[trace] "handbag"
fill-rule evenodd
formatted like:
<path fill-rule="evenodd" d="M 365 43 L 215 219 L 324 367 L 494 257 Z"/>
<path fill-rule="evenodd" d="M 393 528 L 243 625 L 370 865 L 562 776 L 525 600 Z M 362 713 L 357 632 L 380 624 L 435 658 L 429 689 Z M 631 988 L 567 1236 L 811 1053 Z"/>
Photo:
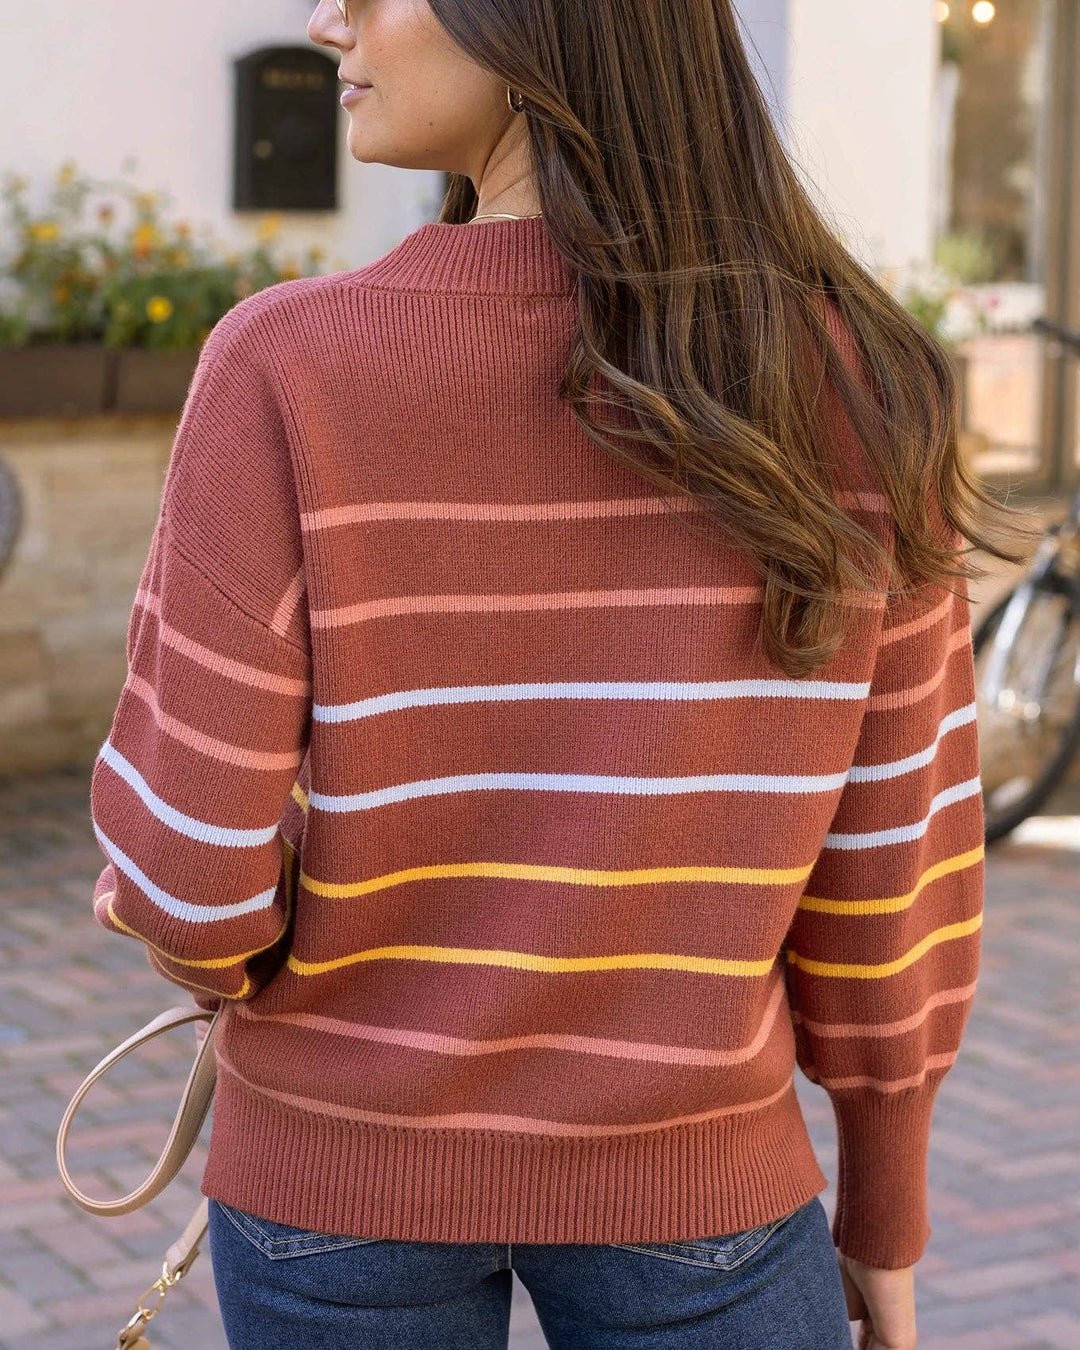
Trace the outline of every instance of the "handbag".
<path fill-rule="evenodd" d="M 161 1192 L 181 1168 L 198 1137 L 213 1098 L 217 1073 L 214 1034 L 220 1012 L 189 1005 L 168 1008 L 109 1052 L 86 1077 L 69 1102 L 59 1126 L 56 1141 L 57 1165 L 62 1183 L 78 1205 L 87 1212 L 103 1216 L 123 1215 L 143 1206 Z M 210 1021 L 207 1032 L 197 1052 L 181 1096 L 171 1130 L 160 1155 L 146 1179 L 125 1196 L 116 1199 L 96 1200 L 79 1190 L 68 1171 L 65 1150 L 74 1114 L 91 1086 L 119 1059 L 163 1032 L 198 1019 Z M 208 1198 L 204 1195 L 178 1238 L 167 1249 L 160 1276 L 140 1295 L 137 1310 L 118 1334 L 117 1350 L 151 1350 L 145 1335 L 146 1324 L 157 1314 L 166 1293 L 187 1273 L 199 1253 L 201 1243 L 208 1230 Z M 142 1300 L 156 1292 L 157 1302 L 148 1308 Z"/>

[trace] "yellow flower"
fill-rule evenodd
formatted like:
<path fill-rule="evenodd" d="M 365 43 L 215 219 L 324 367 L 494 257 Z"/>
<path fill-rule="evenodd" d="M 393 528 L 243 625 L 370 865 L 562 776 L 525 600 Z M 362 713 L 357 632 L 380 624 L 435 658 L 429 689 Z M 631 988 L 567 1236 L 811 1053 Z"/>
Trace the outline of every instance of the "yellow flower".
<path fill-rule="evenodd" d="M 283 280 L 290 280 L 297 279 L 300 275 L 298 268 L 291 264 L 286 264 L 281 269 L 281 276 Z"/>
<path fill-rule="evenodd" d="M 49 242 L 59 238 L 60 228 L 57 222 L 50 220 L 33 221 L 29 227 L 29 233 L 32 239 L 39 242 Z"/>
<path fill-rule="evenodd" d="M 173 249 L 169 256 L 169 261 L 172 266 L 183 268 L 187 266 L 190 262 L 190 254 L 187 250 L 181 249 Z"/>
<path fill-rule="evenodd" d="M 146 311 L 148 318 L 154 323 L 161 323 L 167 321 L 174 312 L 173 303 L 165 296 L 153 296 L 147 302 Z"/>
<path fill-rule="evenodd" d="M 267 243 L 274 239 L 278 234 L 281 228 L 282 218 L 279 213 L 271 213 L 261 220 L 258 230 L 258 238 L 260 242 Z"/>
<path fill-rule="evenodd" d="M 158 202 L 157 194 L 152 192 L 139 192 L 134 195 L 134 202 L 138 210 L 146 212 L 153 210 Z"/>
<path fill-rule="evenodd" d="M 64 162 L 58 171 L 57 176 L 57 181 L 62 185 L 69 185 L 75 180 L 77 172 L 77 167 L 74 161 L 69 160 Z"/>
<path fill-rule="evenodd" d="M 131 242 L 138 248 L 151 248 L 162 239 L 154 225 L 137 225 L 131 232 Z"/>

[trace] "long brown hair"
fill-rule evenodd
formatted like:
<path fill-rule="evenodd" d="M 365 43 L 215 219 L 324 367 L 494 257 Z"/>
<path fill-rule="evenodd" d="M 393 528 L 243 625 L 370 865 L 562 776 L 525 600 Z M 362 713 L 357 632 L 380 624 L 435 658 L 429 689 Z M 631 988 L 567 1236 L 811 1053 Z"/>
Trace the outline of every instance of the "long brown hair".
<path fill-rule="evenodd" d="M 577 273 L 578 324 L 560 391 L 595 444 L 669 493 L 691 494 L 743 551 L 765 583 L 760 638 L 768 659 L 792 678 L 810 674 L 832 655 L 843 640 L 843 596 L 851 590 L 882 592 L 874 581 L 931 582 L 987 575 L 950 546 L 958 534 L 1001 560 L 1024 562 L 979 532 L 978 506 L 1009 515 L 1018 534 L 1020 513 L 990 497 L 969 473 L 958 449 L 959 386 L 948 352 L 831 233 L 785 155 L 747 57 L 730 0 L 428 0 L 436 19 L 461 49 L 523 99 L 527 130 L 540 205 L 557 247 Z M 829 475 L 844 415 L 887 500 L 895 577 L 887 548 L 841 508 Z M 477 194 L 467 175 L 452 174 L 439 221 L 463 224 L 476 212 Z"/>

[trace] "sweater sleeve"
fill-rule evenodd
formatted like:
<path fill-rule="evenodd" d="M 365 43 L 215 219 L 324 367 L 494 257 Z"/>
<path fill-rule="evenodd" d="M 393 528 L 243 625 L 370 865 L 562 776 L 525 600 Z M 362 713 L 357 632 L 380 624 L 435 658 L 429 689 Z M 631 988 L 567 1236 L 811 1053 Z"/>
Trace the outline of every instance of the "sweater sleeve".
<path fill-rule="evenodd" d="M 172 449 L 157 520 L 127 628 L 127 673 L 109 731 L 93 764 L 90 792 L 91 823 L 107 863 L 93 888 L 93 913 L 104 928 L 143 941 L 151 967 L 191 993 L 199 1007 L 214 1008 L 224 999 L 251 999 L 285 960 L 296 876 L 295 845 L 281 823 L 307 746 L 310 723 L 310 644 L 300 531 L 285 407 L 255 337 L 250 305 L 242 305 L 220 322 L 203 348 Z"/>
<path fill-rule="evenodd" d="M 984 829 L 967 581 L 953 578 L 945 584 L 925 584 L 888 598 L 855 752 L 827 835 L 785 941 L 787 979 L 799 1066 L 830 1098 L 838 1125 L 838 1186 L 832 1236 L 840 1252 L 881 1269 L 910 1266 L 920 1258 L 929 1238 L 926 1164 L 934 1094 L 955 1058 L 974 994 L 979 963 L 984 889 Z M 961 537 L 945 529 L 939 536 L 959 548 Z"/>

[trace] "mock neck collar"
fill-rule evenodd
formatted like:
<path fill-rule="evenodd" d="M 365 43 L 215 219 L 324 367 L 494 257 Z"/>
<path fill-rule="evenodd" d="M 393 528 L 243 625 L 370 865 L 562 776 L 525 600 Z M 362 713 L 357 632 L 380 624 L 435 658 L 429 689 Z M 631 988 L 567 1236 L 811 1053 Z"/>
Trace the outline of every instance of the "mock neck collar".
<path fill-rule="evenodd" d="M 404 289 L 472 293 L 536 295 L 541 294 L 570 294 L 575 288 L 574 273 L 555 245 L 546 221 L 541 215 L 511 219 L 492 219 L 474 224 L 424 223 L 407 235 L 387 253 L 360 269 L 364 279 L 378 285 Z"/>

